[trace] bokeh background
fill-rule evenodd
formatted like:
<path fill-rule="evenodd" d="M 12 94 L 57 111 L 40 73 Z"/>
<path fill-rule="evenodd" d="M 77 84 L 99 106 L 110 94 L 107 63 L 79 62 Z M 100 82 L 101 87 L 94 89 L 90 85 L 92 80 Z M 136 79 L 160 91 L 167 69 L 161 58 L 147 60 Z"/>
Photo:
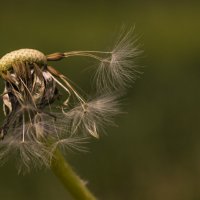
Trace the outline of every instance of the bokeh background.
<path fill-rule="evenodd" d="M 100 200 L 196 200 L 200 199 L 200 62 L 200 1 L 146 1 L 142 0 L 108 1 L 82 1 L 62 0 L 50 1 L 1 0 L 0 23 L 0 56 L 10 51 L 21 48 L 35 48 L 48 54 L 59 51 L 82 50 L 106 50 L 111 47 L 122 26 L 129 27 L 135 26 L 135 33 L 139 38 L 138 42 L 144 52 L 137 61 L 144 73 L 135 83 L 123 100 L 124 108 L 127 113 L 116 118 L 117 127 L 107 127 L 107 135 L 98 140 L 94 140 L 88 145 L 89 153 L 75 152 L 68 152 L 67 158 L 79 175 L 88 182 L 89 187 Z M 52 200 L 71 200 L 70 196 L 50 170 L 33 171 L 25 176 L 18 175 L 14 163 L 11 161 L 0 168 L 0 200 L 41 200 L 45 199 Z M 93 60 L 78 58 L 71 58 L 54 64 L 80 86 L 87 91 L 91 83 L 91 75 L 95 67 Z M 1 110 L 0 121 L 4 120 Z M 3 84 L 1 80 L 0 87 L 2 92 Z"/>

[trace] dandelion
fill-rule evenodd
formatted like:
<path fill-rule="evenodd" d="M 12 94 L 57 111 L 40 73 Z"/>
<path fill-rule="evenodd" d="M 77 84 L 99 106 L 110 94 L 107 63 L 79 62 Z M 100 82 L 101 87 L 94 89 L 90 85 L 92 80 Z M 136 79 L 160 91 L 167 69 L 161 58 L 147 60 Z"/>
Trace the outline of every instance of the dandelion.
<path fill-rule="evenodd" d="M 39 167 L 44 166 L 49 167 L 55 150 L 58 146 L 65 150 L 65 147 L 78 148 L 79 144 L 83 142 L 85 137 L 92 136 L 98 138 L 100 133 L 104 131 L 105 125 L 113 123 L 113 117 L 120 112 L 119 107 L 118 99 L 121 93 L 127 87 L 130 80 L 134 79 L 136 70 L 132 64 L 131 59 L 135 57 L 138 53 L 133 41 L 131 31 L 122 36 L 111 52 L 93 51 L 75 51 L 45 55 L 40 51 L 32 49 L 22 49 L 11 52 L 7 54 L 0 59 L 0 75 L 5 83 L 4 93 L 2 93 L 3 109 L 5 117 L 4 121 L 0 129 L 0 158 L 2 161 L 7 159 L 9 155 L 14 154 L 18 161 L 20 170 L 23 171 L 24 167 L 29 170 L 33 166 Z M 97 87 L 97 95 L 93 98 L 87 99 L 79 93 L 67 76 L 63 74 L 53 67 L 49 65 L 49 61 L 56 61 L 73 56 L 82 56 L 89 57 L 96 60 L 99 64 L 95 78 Z M 61 91 L 65 92 L 65 99 L 61 99 Z"/>

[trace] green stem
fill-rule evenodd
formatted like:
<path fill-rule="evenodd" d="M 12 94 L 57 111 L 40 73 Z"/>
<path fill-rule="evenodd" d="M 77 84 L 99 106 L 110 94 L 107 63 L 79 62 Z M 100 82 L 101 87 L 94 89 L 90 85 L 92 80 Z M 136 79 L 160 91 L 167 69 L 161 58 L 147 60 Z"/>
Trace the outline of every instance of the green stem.
<path fill-rule="evenodd" d="M 64 158 L 62 154 L 61 154 L 59 150 L 56 150 L 54 154 L 54 159 L 53 159 L 51 164 L 51 168 L 54 174 L 58 177 L 65 187 L 71 194 L 76 200 L 96 200 L 96 199 L 93 195 L 88 189 L 85 184 L 78 176 Z"/>

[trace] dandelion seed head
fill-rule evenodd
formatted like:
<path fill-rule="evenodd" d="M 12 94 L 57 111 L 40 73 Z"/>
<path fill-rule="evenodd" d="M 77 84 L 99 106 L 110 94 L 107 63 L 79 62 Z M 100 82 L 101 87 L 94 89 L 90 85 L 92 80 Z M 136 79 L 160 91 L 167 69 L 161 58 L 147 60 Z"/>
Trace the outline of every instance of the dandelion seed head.
<path fill-rule="evenodd" d="M 6 54 L 0 60 L 0 74 L 2 71 L 6 71 L 12 68 L 12 64 L 18 62 L 26 62 L 28 61 L 30 63 L 37 63 L 37 64 L 42 66 L 46 64 L 47 63 L 47 59 L 45 55 L 41 52 L 37 50 L 33 49 L 19 49 Z"/>
<path fill-rule="evenodd" d="M 131 31 L 122 35 L 111 52 L 96 51 L 75 51 L 46 55 L 37 50 L 31 49 L 22 49 L 11 52 L 0 58 L 0 77 L 4 80 L 5 84 L 4 90 L 1 96 L 3 103 L 4 120 L 0 130 L 0 160 L 3 164 L 12 155 L 16 158 L 19 171 L 23 173 L 31 170 L 32 168 L 49 167 L 55 151 L 58 147 L 63 152 L 67 152 L 70 150 L 77 150 L 86 151 L 82 146 L 86 141 L 88 137 L 92 136 L 98 139 L 101 134 L 105 132 L 105 126 L 114 124 L 113 120 L 114 116 L 120 113 L 119 99 L 130 82 L 136 78 L 137 71 L 132 59 L 136 57 L 139 53 L 135 44 L 135 40 Z M 85 97 L 67 76 L 58 71 L 55 67 L 49 65 L 49 61 L 56 61 L 74 56 L 82 56 L 91 58 L 96 60 L 99 64 L 95 78 L 96 82 L 96 93 L 95 97 L 89 99 Z"/>

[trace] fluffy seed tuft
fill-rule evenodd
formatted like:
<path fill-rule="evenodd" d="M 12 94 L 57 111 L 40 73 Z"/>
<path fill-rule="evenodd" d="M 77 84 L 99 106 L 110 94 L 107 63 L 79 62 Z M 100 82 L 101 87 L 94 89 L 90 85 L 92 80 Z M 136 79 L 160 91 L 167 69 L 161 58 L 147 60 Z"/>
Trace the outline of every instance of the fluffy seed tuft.
<path fill-rule="evenodd" d="M 138 76 L 140 72 L 138 70 L 134 59 L 141 53 L 136 45 L 136 40 L 133 34 L 133 30 L 130 30 L 130 31 L 122 33 L 119 38 L 109 56 L 104 59 L 101 61 L 96 73 L 95 78 L 97 87 L 99 91 L 110 91 L 117 90 L 115 91 L 123 90 L 130 85 L 131 81 L 135 80 Z"/>
<path fill-rule="evenodd" d="M 103 132 L 105 125 L 109 124 L 113 124 L 113 118 L 115 115 L 120 113 L 119 104 L 117 100 L 118 96 L 114 94 L 107 94 L 98 97 L 92 100 L 85 103 L 81 103 L 71 110 L 67 112 L 63 111 L 66 117 L 70 124 L 69 125 L 71 128 L 72 135 L 80 131 L 86 135 L 89 133 L 91 135 L 97 138 L 98 138 L 100 133 Z"/>

